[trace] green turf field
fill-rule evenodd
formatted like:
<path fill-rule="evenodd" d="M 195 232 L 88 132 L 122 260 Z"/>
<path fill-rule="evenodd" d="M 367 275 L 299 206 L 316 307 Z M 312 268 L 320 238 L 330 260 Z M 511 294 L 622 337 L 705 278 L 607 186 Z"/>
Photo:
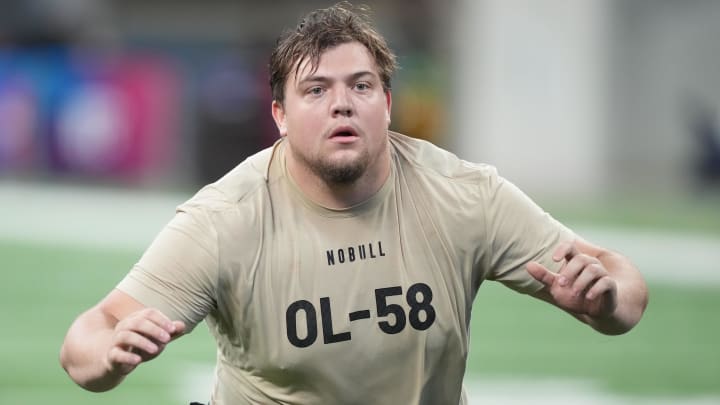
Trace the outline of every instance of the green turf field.
<path fill-rule="evenodd" d="M 0 393 L 0 404 L 128 404 L 132 403 L 175 404 L 179 399 L 177 393 L 181 386 L 180 373 L 188 364 L 212 362 L 214 358 L 213 343 L 205 328 L 199 326 L 195 333 L 185 337 L 169 347 L 162 358 L 141 368 L 116 390 L 103 394 L 88 393 L 76 386 L 65 374 L 58 362 L 59 348 L 67 328 L 80 311 L 94 304 L 117 283 L 138 256 L 138 252 L 121 252 L 45 246 L 34 244 L 0 242 L 0 257 L 5 258 L 4 278 L 0 309 L 4 325 L 0 350 Z"/>
<path fill-rule="evenodd" d="M 488 283 L 481 288 L 473 313 L 472 338 L 468 375 L 480 378 L 578 378 L 596 380 L 604 389 L 629 395 L 687 397 L 699 395 L 720 396 L 720 324 L 717 312 L 720 307 L 720 285 L 675 287 L 667 284 L 651 283 L 651 302 L 645 320 L 627 336 L 607 337 L 593 332 L 570 317 L 544 304 L 514 293 L 494 283 Z M 4 265 L 0 311 L 3 322 L 2 343 L 0 353 L 0 404 L 128 404 L 132 403 L 177 404 L 183 399 L 205 400 L 207 398 L 184 398 L 182 393 L 188 390 L 187 376 L 197 364 L 204 365 L 201 372 L 214 361 L 214 347 L 206 328 L 199 326 L 193 334 L 176 341 L 159 359 L 140 367 L 119 389 L 103 394 L 87 393 L 74 385 L 59 367 L 57 356 L 65 331 L 78 312 L 98 301 L 126 272 L 141 252 L 88 249 L 6 241 L 0 241 L 0 252 Z M 198 393 L 210 387 L 191 387 Z"/>
<path fill-rule="evenodd" d="M 488 375 L 551 377 L 590 379 L 600 383 L 602 388 L 629 395 L 682 397 L 720 394 L 720 325 L 717 311 L 720 307 L 720 287 L 675 287 L 664 284 L 650 284 L 650 304 L 641 323 L 626 335 L 612 337 L 599 334 L 580 324 L 573 318 L 547 305 L 539 305 L 531 298 L 515 294 L 500 286 L 484 285 L 474 307 L 472 327 L 472 344 L 469 365 L 470 372 Z"/>

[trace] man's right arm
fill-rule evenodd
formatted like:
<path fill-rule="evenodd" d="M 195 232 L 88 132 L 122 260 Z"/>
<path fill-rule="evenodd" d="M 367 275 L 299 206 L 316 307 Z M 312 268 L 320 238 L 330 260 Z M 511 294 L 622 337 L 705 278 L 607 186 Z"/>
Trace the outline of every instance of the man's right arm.
<path fill-rule="evenodd" d="M 168 343 L 185 332 L 185 325 L 180 321 L 173 321 L 156 309 L 148 308 L 122 291 L 115 289 L 98 304 L 78 317 L 71 326 L 63 343 L 60 354 L 60 363 L 74 382 L 88 390 L 96 392 L 106 391 L 115 387 L 141 363 L 151 360 L 159 355 Z"/>

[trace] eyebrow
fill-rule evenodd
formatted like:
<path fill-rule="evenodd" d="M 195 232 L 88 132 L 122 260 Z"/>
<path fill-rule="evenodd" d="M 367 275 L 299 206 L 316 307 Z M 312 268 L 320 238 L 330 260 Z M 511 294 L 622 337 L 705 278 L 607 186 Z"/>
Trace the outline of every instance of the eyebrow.
<path fill-rule="evenodd" d="M 325 83 L 333 81 L 331 77 L 319 75 L 312 75 L 307 77 L 306 77 L 299 81 L 297 85 L 302 85 L 306 83 L 320 82 Z M 371 76 L 376 77 L 377 75 L 371 71 L 360 71 L 349 75 L 343 79 L 346 81 L 356 80 L 364 76 Z"/>

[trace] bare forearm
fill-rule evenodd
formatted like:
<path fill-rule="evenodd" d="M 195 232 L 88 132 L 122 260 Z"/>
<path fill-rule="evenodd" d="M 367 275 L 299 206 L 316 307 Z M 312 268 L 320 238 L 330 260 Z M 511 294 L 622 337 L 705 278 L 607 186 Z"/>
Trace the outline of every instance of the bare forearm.
<path fill-rule="evenodd" d="M 105 355 L 110 348 L 114 325 L 117 321 L 103 314 L 99 311 L 91 310 L 81 315 L 73 324 L 66 336 L 60 352 L 60 360 L 61 364 L 73 381 L 84 388 L 94 392 L 100 392 L 109 390 L 121 383 L 125 375 L 111 369 Z"/>

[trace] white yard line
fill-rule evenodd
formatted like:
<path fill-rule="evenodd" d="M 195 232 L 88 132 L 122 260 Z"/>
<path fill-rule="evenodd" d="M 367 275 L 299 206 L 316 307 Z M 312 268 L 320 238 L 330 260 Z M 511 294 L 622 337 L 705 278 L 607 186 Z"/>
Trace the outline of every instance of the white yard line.
<path fill-rule="evenodd" d="M 164 225 L 174 214 L 174 208 L 190 196 L 143 191 L 87 188 L 44 184 L 40 185 L 0 181 L 0 238 L 13 240 L 57 244 L 66 244 L 101 248 L 143 250 Z"/>
<path fill-rule="evenodd" d="M 646 397 L 618 395 L 604 391 L 591 381 L 583 380 L 543 378 L 523 378 L 511 379 L 483 378 L 475 376 L 467 376 L 464 383 L 468 395 L 469 405 L 492 405 L 496 404 L 509 405 L 670 405 L 680 404 L 687 405 L 716 405 L 720 403 L 720 397 L 705 396 L 701 397 Z M 212 364 L 194 363 L 182 368 L 184 372 L 178 379 L 176 390 L 178 401 L 187 403 L 191 401 L 207 402 L 214 379 L 214 369 Z"/>
<path fill-rule="evenodd" d="M 211 390 L 214 384 L 214 365 L 203 363 L 191 363 L 186 366 L 181 368 L 182 374 L 177 378 L 178 383 L 175 392 L 178 393 L 176 397 L 179 403 L 189 403 L 192 401 L 203 403 L 207 403 L 210 398 Z"/>
<path fill-rule="evenodd" d="M 600 245 L 620 251 L 633 261 L 648 279 L 676 283 L 695 285 L 704 284 L 720 284 L 720 236 L 713 237 L 685 232 L 666 232 L 668 231 L 618 229 L 594 226 L 576 226 L 575 230 L 586 239 Z"/>
<path fill-rule="evenodd" d="M 113 249 L 130 249 L 142 252 L 165 223 L 173 216 L 175 207 L 192 195 L 174 194 L 145 191 L 106 189 L 42 184 L 30 184 L 0 180 L 0 239 L 37 242 L 56 244 L 62 243 L 75 245 Z M 720 236 L 713 237 L 684 232 L 668 232 L 620 229 L 578 225 L 574 227 L 578 233 L 590 241 L 621 251 L 633 260 L 649 280 L 689 284 L 720 284 Z"/>
<path fill-rule="evenodd" d="M 506 405 L 660 405 L 673 405 L 677 404 L 690 405 L 715 405 L 720 403 L 720 397 L 648 397 L 624 396 L 605 392 L 590 381 L 580 380 L 542 378 L 524 379 L 483 379 L 476 377 L 468 377 L 465 381 L 465 386 L 468 393 L 469 405 L 501 404 Z"/>

